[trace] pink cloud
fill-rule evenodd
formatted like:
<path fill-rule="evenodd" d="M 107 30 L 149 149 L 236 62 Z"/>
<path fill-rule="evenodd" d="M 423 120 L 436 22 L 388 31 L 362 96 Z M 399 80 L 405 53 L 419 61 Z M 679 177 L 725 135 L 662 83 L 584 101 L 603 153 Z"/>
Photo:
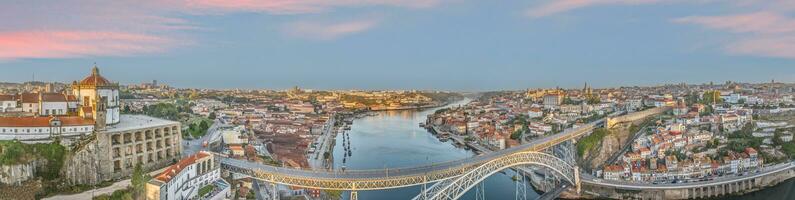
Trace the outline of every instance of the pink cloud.
<path fill-rule="evenodd" d="M 120 56 L 133 55 L 143 53 L 150 53 L 161 52 L 180 44 L 178 42 L 166 38 L 150 35 L 119 32 L 97 32 L 75 31 L 18 31 L 16 32 L 0 32 L 0 60 L 8 60 L 30 58 L 66 58 L 88 56 Z"/>
<path fill-rule="evenodd" d="M 204 29 L 179 15 L 202 15 L 223 14 L 235 12 L 255 12 L 273 14 L 294 14 L 323 12 L 342 7 L 354 7 L 387 6 L 409 8 L 426 8 L 438 5 L 442 0 L 111 0 L 61 0 L 57 2 L 43 3 L 38 1 L 0 2 L 0 18 L 13 20 L 0 20 L 0 59 L 7 60 L 30 58 L 63 58 L 97 56 L 125 56 L 167 51 L 184 44 L 192 44 L 189 32 Z M 322 23 L 298 22 L 289 26 L 290 33 L 303 37 L 321 39 L 332 39 L 367 30 L 376 25 L 379 20 L 360 20 L 349 22 L 326 24 Z"/>
<path fill-rule="evenodd" d="M 795 19 L 789 17 L 780 13 L 771 11 L 761 11 L 757 12 L 732 15 L 714 16 L 692 16 L 675 19 L 673 21 L 678 23 L 693 24 L 702 26 L 706 28 L 731 32 L 739 35 L 737 39 L 730 42 L 724 47 L 727 52 L 733 54 L 748 55 L 770 57 L 795 58 Z"/>
<path fill-rule="evenodd" d="M 744 39 L 730 44 L 725 48 L 729 53 L 739 54 L 760 56 L 769 57 L 775 57 L 795 59 L 795 36 L 784 36 L 780 37 L 761 37 Z"/>
<path fill-rule="evenodd" d="M 528 16 L 536 18 L 548 16 L 590 6 L 610 4 L 645 4 L 661 2 L 661 0 L 555 0 L 545 3 L 539 6 L 533 7 L 529 9 L 526 13 Z"/>
<path fill-rule="evenodd" d="M 312 13 L 325 11 L 335 7 L 349 7 L 372 6 L 391 6 L 415 8 L 423 8 L 432 7 L 438 4 L 440 0 L 238 0 L 234 1 L 220 0 L 187 0 L 186 7 L 194 9 L 216 11 L 241 11 L 264 12 L 275 14 L 285 14 Z"/>
<path fill-rule="evenodd" d="M 695 24 L 702 25 L 708 28 L 728 30 L 729 31 L 739 33 L 785 33 L 795 31 L 795 19 L 789 18 L 780 14 L 772 12 L 761 11 L 753 13 L 735 15 L 717 16 L 693 16 L 675 19 L 673 22 Z"/>
<path fill-rule="evenodd" d="M 285 26 L 283 31 L 290 36 L 313 39 L 324 40 L 329 40 L 365 31 L 374 27 L 381 21 L 375 18 L 370 19 L 364 19 L 351 21 L 330 23 L 306 21 L 295 22 Z"/>

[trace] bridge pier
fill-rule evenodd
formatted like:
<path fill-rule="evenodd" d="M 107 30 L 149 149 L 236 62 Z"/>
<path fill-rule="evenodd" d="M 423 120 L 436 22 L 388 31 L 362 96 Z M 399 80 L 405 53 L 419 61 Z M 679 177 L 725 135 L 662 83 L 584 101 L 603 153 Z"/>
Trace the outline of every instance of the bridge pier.
<path fill-rule="evenodd" d="M 476 194 L 475 199 L 478 200 L 486 200 L 485 195 L 485 186 L 483 182 L 479 182 L 481 183 L 477 183 L 476 188 Z"/>
<path fill-rule="evenodd" d="M 516 200 L 523 200 L 527 199 L 526 194 L 526 190 L 527 186 L 525 181 L 526 179 L 525 175 L 523 171 L 517 168 L 516 171 L 518 176 L 520 180 L 516 180 L 515 199 Z"/>
<path fill-rule="evenodd" d="M 352 190 L 350 192 L 350 196 L 349 200 L 358 200 L 358 194 L 356 190 L 357 186 L 356 188 L 356 183 L 354 182 L 352 182 L 351 185 Z"/>
<path fill-rule="evenodd" d="M 581 183 L 580 176 L 579 167 L 575 165 L 574 170 L 574 179 L 576 192 L 579 196 L 581 193 Z"/>
<path fill-rule="evenodd" d="M 279 200 L 279 198 L 277 186 L 276 184 L 271 182 L 271 190 L 272 188 L 271 199 L 274 200 Z"/>
<path fill-rule="evenodd" d="M 358 199 L 358 195 L 357 191 L 351 191 L 349 200 L 356 200 Z"/>

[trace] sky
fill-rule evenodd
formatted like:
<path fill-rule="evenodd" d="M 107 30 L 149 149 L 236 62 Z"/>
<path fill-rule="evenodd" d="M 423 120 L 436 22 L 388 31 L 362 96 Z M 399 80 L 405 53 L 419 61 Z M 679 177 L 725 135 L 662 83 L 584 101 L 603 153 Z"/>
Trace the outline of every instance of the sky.
<path fill-rule="evenodd" d="M 153 80 L 181 88 L 216 88 L 283 89 L 295 86 L 318 89 L 424 89 L 470 91 L 551 87 L 577 88 L 587 82 L 595 88 L 622 86 L 735 81 L 750 82 L 795 82 L 795 1 L 787 0 L 538 0 L 534 1 L 422 0 L 212 0 L 0 0 L 0 65 L 0 82 L 47 81 L 71 82 L 87 75 L 95 62 L 105 77 L 123 84 L 134 84 Z"/>

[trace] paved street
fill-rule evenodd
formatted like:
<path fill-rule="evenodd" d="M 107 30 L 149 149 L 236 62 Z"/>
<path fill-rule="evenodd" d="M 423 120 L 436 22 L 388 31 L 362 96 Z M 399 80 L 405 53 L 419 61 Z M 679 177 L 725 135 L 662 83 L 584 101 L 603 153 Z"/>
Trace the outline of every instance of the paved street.
<path fill-rule="evenodd" d="M 205 149 L 202 145 L 203 141 L 207 141 L 210 143 L 217 141 L 219 141 L 221 136 L 220 133 L 220 128 L 230 127 L 230 125 L 224 124 L 220 119 L 216 119 L 209 129 L 208 127 L 207 134 L 198 139 L 190 140 L 183 140 L 183 156 L 189 156 L 194 154 L 199 151 Z"/>
<path fill-rule="evenodd" d="M 320 137 L 317 138 L 316 141 L 318 144 L 314 153 L 309 154 L 308 163 L 312 169 L 325 169 L 326 165 L 325 160 L 323 156 L 324 152 L 330 152 L 333 148 L 332 144 L 335 139 L 336 134 L 332 133 L 335 131 L 334 122 L 335 124 L 334 118 L 330 118 L 331 121 L 324 126 L 324 130 Z"/>
<path fill-rule="evenodd" d="M 60 195 L 47 198 L 44 198 L 44 200 L 65 200 L 86 199 L 91 199 L 95 196 L 98 196 L 104 194 L 110 194 L 117 190 L 126 189 L 131 183 L 130 179 L 126 179 L 115 183 L 110 186 L 102 188 L 99 188 L 81 193 L 69 195 Z"/>
<path fill-rule="evenodd" d="M 616 181 L 600 179 L 588 174 L 581 174 L 581 180 L 586 183 L 611 186 L 621 188 L 646 189 L 675 189 L 706 186 L 715 185 L 719 185 L 742 180 L 760 177 L 775 173 L 795 167 L 795 163 L 789 162 L 766 167 L 765 167 L 757 173 L 755 172 L 751 172 L 747 175 L 742 176 L 734 175 L 727 175 L 720 177 L 716 177 L 710 181 L 702 181 L 685 183 L 667 184 L 654 184 L 623 181 Z"/>

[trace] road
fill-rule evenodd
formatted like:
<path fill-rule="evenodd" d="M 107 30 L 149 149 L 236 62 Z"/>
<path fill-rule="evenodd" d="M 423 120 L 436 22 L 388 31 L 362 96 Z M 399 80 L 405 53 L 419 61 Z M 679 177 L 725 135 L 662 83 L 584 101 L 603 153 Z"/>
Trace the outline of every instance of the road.
<path fill-rule="evenodd" d="M 209 129 L 208 127 L 207 134 L 198 139 L 190 140 L 183 140 L 183 157 L 189 156 L 194 154 L 204 149 L 203 145 L 203 141 L 208 141 L 208 143 L 219 141 L 221 136 L 220 133 L 220 129 L 223 128 L 231 127 L 231 125 L 224 124 L 220 119 L 216 119 Z"/>
<path fill-rule="evenodd" d="M 634 182 L 606 180 L 597 178 L 589 174 L 581 173 L 581 181 L 585 183 L 629 189 L 679 189 L 708 186 L 717 185 L 760 177 L 795 168 L 795 162 L 789 162 L 766 167 L 757 173 L 752 173 L 744 176 L 728 175 L 721 177 L 717 177 L 710 181 L 703 181 L 683 183 L 678 183 L 654 184 Z"/>
<path fill-rule="evenodd" d="M 104 194 L 112 194 L 114 191 L 128 188 L 131 183 L 131 179 L 126 179 L 114 183 L 111 185 L 106 187 L 89 190 L 78 194 L 62 195 L 52 196 L 54 197 L 43 198 L 43 200 L 63 200 L 88 199 L 92 199 L 92 197 L 97 196 Z M 161 173 L 171 166 L 167 166 L 160 169 L 149 172 L 149 175 L 153 177 Z"/>
<path fill-rule="evenodd" d="M 308 155 L 308 163 L 312 169 L 326 169 L 330 166 L 324 161 L 326 160 L 323 156 L 325 152 L 330 152 L 333 148 L 333 143 L 335 139 L 336 134 L 333 133 L 335 128 L 335 119 L 332 115 L 329 122 L 325 124 L 321 136 L 316 139 L 317 144 L 315 152 Z"/>
<path fill-rule="evenodd" d="M 458 143 L 462 143 L 474 149 L 479 152 L 484 153 L 492 152 L 492 150 L 486 147 L 474 142 L 467 142 L 464 137 L 456 134 L 449 134 L 452 139 L 457 141 Z"/>
<path fill-rule="evenodd" d="M 551 191 L 547 192 L 546 192 L 537 198 L 537 200 L 553 200 L 560 196 L 560 194 L 564 192 L 569 186 L 568 184 L 564 182 L 562 185 L 560 185 Z"/>
<path fill-rule="evenodd" d="M 114 191 L 124 189 L 130 186 L 131 180 L 127 179 L 114 183 L 110 186 L 91 190 L 81 193 L 68 195 L 61 195 L 45 198 L 42 200 L 65 200 L 86 199 L 91 199 L 96 196 L 104 194 L 111 195 Z"/>

